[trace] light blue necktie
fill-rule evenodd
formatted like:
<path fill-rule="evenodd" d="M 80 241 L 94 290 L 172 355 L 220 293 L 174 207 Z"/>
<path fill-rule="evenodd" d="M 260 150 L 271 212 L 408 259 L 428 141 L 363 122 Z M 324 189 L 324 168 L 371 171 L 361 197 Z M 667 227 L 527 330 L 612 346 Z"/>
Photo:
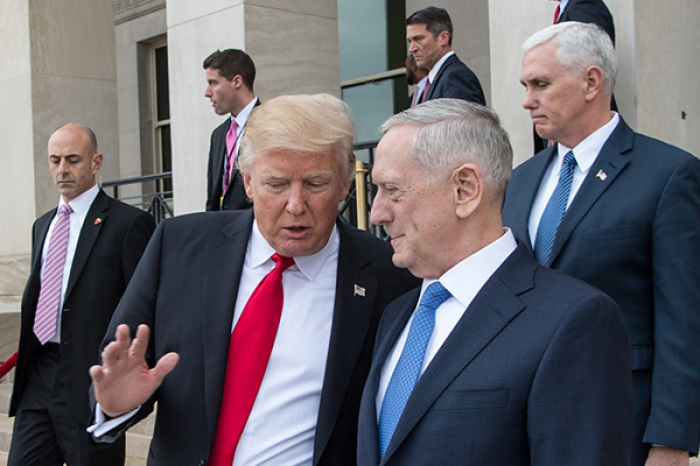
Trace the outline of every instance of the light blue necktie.
<path fill-rule="evenodd" d="M 576 166 L 576 161 L 573 151 L 571 150 L 565 154 L 558 183 L 546 206 L 538 226 L 534 248 L 535 255 L 539 263 L 545 264 L 549 258 L 559 226 L 565 213 L 572 183 L 574 170 Z"/>
<path fill-rule="evenodd" d="M 419 377 L 427 346 L 433 331 L 435 320 L 435 311 L 451 294 L 438 282 L 434 282 L 427 287 L 416 311 L 402 352 L 387 387 L 380 414 L 378 426 L 379 434 L 380 455 L 383 457 L 407 402 Z"/>

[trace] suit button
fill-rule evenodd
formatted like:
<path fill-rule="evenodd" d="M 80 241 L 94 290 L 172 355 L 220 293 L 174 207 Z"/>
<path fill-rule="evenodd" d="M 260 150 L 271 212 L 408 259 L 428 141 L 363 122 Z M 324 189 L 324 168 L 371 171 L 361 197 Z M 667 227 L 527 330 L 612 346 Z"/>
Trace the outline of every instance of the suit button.
<path fill-rule="evenodd" d="M 200 459 L 198 463 L 198 466 L 206 466 L 206 464 L 204 460 L 202 459 Z"/>

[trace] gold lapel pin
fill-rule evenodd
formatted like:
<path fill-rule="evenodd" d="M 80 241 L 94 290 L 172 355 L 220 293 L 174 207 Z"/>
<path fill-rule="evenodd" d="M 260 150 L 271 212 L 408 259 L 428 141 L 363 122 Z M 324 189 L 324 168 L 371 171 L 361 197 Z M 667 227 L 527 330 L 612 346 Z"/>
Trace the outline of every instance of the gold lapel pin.
<path fill-rule="evenodd" d="M 602 181 L 605 181 L 608 175 L 601 169 L 600 169 L 596 176 L 598 178 Z"/>
<path fill-rule="evenodd" d="M 366 292 L 365 288 L 362 287 L 356 284 L 354 286 L 354 296 L 366 297 L 365 296 L 365 292 Z"/>

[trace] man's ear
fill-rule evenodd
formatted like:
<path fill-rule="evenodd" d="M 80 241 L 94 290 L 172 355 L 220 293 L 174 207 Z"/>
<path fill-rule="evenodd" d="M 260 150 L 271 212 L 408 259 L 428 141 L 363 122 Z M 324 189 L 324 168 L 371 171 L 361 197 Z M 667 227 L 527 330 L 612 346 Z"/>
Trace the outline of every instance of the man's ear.
<path fill-rule="evenodd" d="M 453 186 L 454 197 L 457 216 L 461 218 L 466 218 L 480 205 L 484 194 L 484 179 L 480 169 L 476 164 L 470 162 L 462 165 L 453 171 L 451 179 Z"/>
<path fill-rule="evenodd" d="M 587 68 L 584 73 L 585 87 L 585 97 L 587 101 L 592 101 L 599 94 L 603 91 L 603 72 L 599 67 L 592 65 Z"/>
<path fill-rule="evenodd" d="M 244 186 L 247 197 L 251 200 L 253 200 L 252 178 L 250 174 L 246 172 L 240 172 L 244 183 Z"/>
<path fill-rule="evenodd" d="M 438 41 L 442 47 L 446 47 L 449 46 L 450 34 L 447 30 L 443 30 L 445 31 L 440 32 L 437 37 Z"/>

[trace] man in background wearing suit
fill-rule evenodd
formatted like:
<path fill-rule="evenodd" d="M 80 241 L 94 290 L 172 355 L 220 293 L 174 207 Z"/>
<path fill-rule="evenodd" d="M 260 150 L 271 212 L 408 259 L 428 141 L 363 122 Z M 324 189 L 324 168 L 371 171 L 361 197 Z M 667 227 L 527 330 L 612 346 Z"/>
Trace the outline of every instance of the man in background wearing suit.
<path fill-rule="evenodd" d="M 418 67 L 412 54 L 409 54 L 406 59 L 405 64 L 406 81 L 409 86 L 414 86 L 412 94 L 408 98 L 407 104 L 406 108 L 410 108 L 420 103 L 424 96 L 424 92 L 426 89 L 428 70 Z"/>
<path fill-rule="evenodd" d="M 385 227 L 392 240 L 394 264 L 423 279 L 423 285 L 388 305 L 381 320 L 371 369 L 363 396 L 359 421 L 358 466 L 393 465 L 542 465 L 621 466 L 629 463 L 632 428 L 632 394 L 628 345 L 623 317 L 614 302 L 598 290 L 561 273 L 540 266 L 501 224 L 500 204 L 511 173 L 512 152 L 508 138 L 495 113 L 486 107 L 455 99 L 436 99 L 394 116 L 384 124 L 372 176 L 378 190 L 371 210 L 371 222 Z"/>
<path fill-rule="evenodd" d="M 457 57 L 452 49 L 453 28 L 450 16 L 446 10 L 432 6 L 417 11 L 408 17 L 406 21 L 409 53 L 413 55 L 418 66 L 429 70 L 428 79 L 426 85 L 427 91 L 418 103 L 428 100 L 440 98 L 457 98 L 479 103 L 485 105 L 485 99 L 481 85 L 476 75 Z"/>
<path fill-rule="evenodd" d="M 141 407 L 134 417 L 119 425 L 128 415 L 101 425 L 100 412 L 92 434 L 108 441 L 149 413 L 158 400 L 156 425 L 149 455 L 149 465 L 198 464 L 214 466 L 250 464 L 356 466 L 357 413 L 380 315 L 389 301 L 416 285 L 415 278 L 391 265 L 391 248 L 385 241 L 351 227 L 337 217 L 338 203 L 346 197 L 354 171 L 354 126 L 344 103 L 335 97 L 320 95 L 284 96 L 270 100 L 251 115 L 239 158 L 246 191 L 254 202 L 252 210 L 184 216 L 161 223 L 108 330 L 107 340 L 116 339 L 104 348 L 102 365 L 91 369 L 96 398 L 105 414 L 114 417 Z M 273 267 L 273 261 L 293 258 L 293 264 L 282 273 L 283 298 L 275 322 L 259 313 L 257 284 Z M 231 365 L 262 353 L 240 343 L 253 324 L 271 328 L 274 342 L 259 370 L 262 383 Z M 235 428 L 227 425 L 231 391 L 252 389 L 252 396 Z"/>
<path fill-rule="evenodd" d="M 21 332 L 10 414 L 16 416 L 8 464 L 20 466 L 33 465 L 124 465 L 124 445 L 121 441 L 110 448 L 94 445 L 85 430 L 90 418 L 88 391 L 91 382 L 87 369 L 97 361 L 101 341 L 116 305 L 125 289 L 154 229 L 154 219 L 145 212 L 110 198 L 95 184 L 95 177 L 102 164 L 103 155 L 97 152 L 97 141 L 91 129 L 72 122 L 59 128 L 51 136 L 48 143 L 48 161 L 51 174 L 60 194 L 58 206 L 38 219 L 33 226 L 32 269 L 21 303 Z"/>
<path fill-rule="evenodd" d="M 206 211 L 212 211 L 243 209 L 251 207 L 250 202 L 247 198 L 236 162 L 242 136 L 248 119 L 253 109 L 260 102 L 252 90 L 256 72 L 252 59 L 244 52 L 234 48 L 221 51 L 216 51 L 204 60 L 203 65 L 206 75 L 207 84 L 205 95 L 211 102 L 213 108 L 218 115 L 231 115 L 212 132 L 208 164 L 207 194 Z"/>
<path fill-rule="evenodd" d="M 557 143 L 516 168 L 502 207 L 504 222 L 542 264 L 571 274 L 603 290 L 617 302 L 624 314 L 630 335 L 635 402 L 634 466 L 688 464 L 688 451 L 696 455 L 700 441 L 700 323 L 700 288 L 696 277 L 700 262 L 700 162 L 688 152 L 634 132 L 617 113 L 611 112 L 609 104 L 615 81 L 617 62 L 611 39 L 599 28 L 589 24 L 564 22 L 537 32 L 524 43 L 521 81 L 527 91 L 523 107 L 529 111 L 538 134 Z"/>

